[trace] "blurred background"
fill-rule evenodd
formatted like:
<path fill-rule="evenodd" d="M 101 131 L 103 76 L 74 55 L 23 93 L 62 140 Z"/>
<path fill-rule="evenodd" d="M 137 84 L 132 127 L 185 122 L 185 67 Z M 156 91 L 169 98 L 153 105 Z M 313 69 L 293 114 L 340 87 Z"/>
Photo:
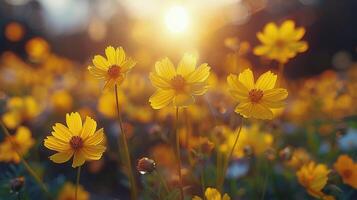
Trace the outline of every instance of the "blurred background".
<path fill-rule="evenodd" d="M 100 52 L 108 45 L 123 46 L 135 53 L 134 57 L 140 60 L 139 65 L 153 65 L 155 59 L 165 56 L 178 58 L 186 51 L 196 51 L 200 53 L 201 59 L 206 61 L 216 69 L 223 68 L 224 60 L 215 58 L 223 58 L 228 51 L 223 42 L 225 38 L 234 37 L 241 41 L 247 41 L 253 45 L 259 43 L 254 33 L 262 29 L 267 22 L 274 21 L 278 23 L 286 19 L 293 19 L 298 26 L 306 27 L 307 31 L 305 38 L 309 44 L 309 51 L 288 63 L 285 73 L 291 77 L 297 77 L 319 73 L 328 68 L 341 68 L 356 57 L 357 25 L 356 15 L 357 2 L 353 0 L 213 0 L 173 1 L 147 0 L 63 0 L 59 1 L 45 0 L 1 0 L 0 5 L 0 27 L 3 31 L 0 35 L 0 52 L 11 50 L 26 58 L 26 45 L 33 37 L 40 37 L 48 43 L 48 50 L 82 63 L 86 63 L 93 54 Z M 253 63 L 253 66 L 261 67 L 249 51 L 247 55 Z"/>

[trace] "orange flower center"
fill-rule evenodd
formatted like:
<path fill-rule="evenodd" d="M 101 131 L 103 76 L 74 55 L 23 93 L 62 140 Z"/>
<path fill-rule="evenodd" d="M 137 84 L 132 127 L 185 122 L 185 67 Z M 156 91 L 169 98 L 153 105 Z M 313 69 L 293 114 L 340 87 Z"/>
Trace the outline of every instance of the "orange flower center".
<path fill-rule="evenodd" d="M 276 39 L 275 45 L 279 48 L 283 48 L 285 45 L 285 41 L 284 41 L 280 39 L 278 39 L 277 41 Z"/>
<path fill-rule="evenodd" d="M 69 143 L 73 150 L 77 150 L 82 148 L 83 146 L 83 141 L 81 137 L 77 136 L 73 136 L 70 141 Z"/>
<path fill-rule="evenodd" d="M 351 177 L 353 173 L 352 170 L 348 169 L 347 169 L 343 171 L 342 174 L 344 178 L 350 178 Z"/>
<path fill-rule="evenodd" d="M 186 83 L 185 79 L 180 75 L 176 75 L 176 76 L 172 78 L 171 82 L 171 86 L 177 91 L 184 91 L 185 87 L 185 83 Z"/>
<path fill-rule="evenodd" d="M 257 103 L 262 99 L 263 95 L 263 91 L 258 89 L 252 89 L 249 93 L 249 97 L 251 101 L 251 102 L 256 103 Z"/>
<path fill-rule="evenodd" d="M 120 66 L 116 65 L 112 65 L 108 70 L 107 73 L 109 77 L 114 79 L 119 77 L 120 73 L 121 75 L 121 70 Z"/>

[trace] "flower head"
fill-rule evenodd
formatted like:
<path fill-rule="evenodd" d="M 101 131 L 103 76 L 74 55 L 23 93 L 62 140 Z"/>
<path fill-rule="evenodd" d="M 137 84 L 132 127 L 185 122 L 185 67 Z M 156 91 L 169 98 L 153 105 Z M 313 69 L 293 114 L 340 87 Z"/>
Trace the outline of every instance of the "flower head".
<path fill-rule="evenodd" d="M 212 188 L 208 187 L 210 188 L 206 188 L 205 192 L 205 196 L 206 198 L 204 199 L 211 200 L 229 200 L 231 199 L 228 194 L 224 194 L 222 197 L 221 193 L 217 190 L 218 189 Z M 202 200 L 202 198 L 197 196 L 195 196 L 191 199 L 194 200 Z"/>
<path fill-rule="evenodd" d="M 274 115 L 273 114 L 272 109 L 280 108 L 284 107 L 284 102 L 283 100 L 287 98 L 288 94 L 287 90 L 282 88 L 275 88 L 275 84 L 277 79 L 277 75 L 269 71 L 261 75 L 255 84 L 253 73 L 250 69 L 247 69 L 238 75 L 231 74 L 227 77 L 227 81 L 229 86 L 229 90 L 233 98 L 239 102 L 238 106 L 235 108 L 235 112 L 240 114 L 247 118 L 268 119 L 272 119 Z"/>
<path fill-rule="evenodd" d="M 260 56 L 264 56 L 270 59 L 275 60 L 281 63 L 285 63 L 291 58 L 295 57 L 297 53 L 305 52 L 308 48 L 308 44 L 304 41 L 300 41 L 305 34 L 305 30 L 303 27 L 295 28 L 295 23 L 291 20 L 285 20 L 279 28 L 275 23 L 268 23 L 264 28 L 263 32 L 258 32 L 257 36 L 261 43 L 262 41 L 262 45 L 259 45 L 254 48 L 254 54 Z"/>
<path fill-rule="evenodd" d="M 31 132 L 27 127 L 21 126 L 17 129 L 16 134 L 9 137 L 6 137 L 4 141 L 0 144 L 0 161 L 10 162 L 12 161 L 16 163 L 20 163 L 20 158 L 18 154 L 25 155 L 34 144 L 35 142 L 33 138 L 31 136 Z"/>
<path fill-rule="evenodd" d="M 194 96 L 203 95 L 207 91 L 208 87 L 206 81 L 209 76 L 210 72 L 210 68 L 207 63 L 201 64 L 197 69 L 196 66 L 197 58 L 194 56 L 189 54 L 185 54 L 176 69 L 170 60 L 166 58 L 160 61 L 156 62 L 155 67 L 155 72 L 150 74 L 150 79 L 152 83 L 157 89 L 155 93 L 150 97 L 149 101 L 151 105 L 154 109 L 158 109 L 162 108 L 166 106 L 172 102 L 174 106 L 179 107 L 184 107 L 189 105 L 194 102 Z"/>
<path fill-rule="evenodd" d="M 58 197 L 57 200 L 75 200 L 75 186 L 71 183 L 67 182 L 67 184 L 66 182 L 60 192 Z M 84 190 L 84 188 L 80 185 L 79 185 L 77 193 L 77 200 L 89 200 L 90 198 L 90 196 L 88 192 Z"/>
<path fill-rule="evenodd" d="M 322 164 L 315 164 L 314 162 L 310 162 L 310 163 L 303 166 L 301 168 L 296 174 L 299 182 L 302 186 L 306 188 L 307 192 L 311 195 L 317 198 L 328 199 L 332 199 L 333 197 L 326 195 L 321 191 L 325 186 L 327 182 L 328 178 L 328 175 L 330 172 L 326 165 Z"/>
<path fill-rule="evenodd" d="M 353 163 L 355 162 L 347 155 L 340 155 L 338 159 L 334 165 L 334 167 L 340 176 L 341 176 L 344 183 L 349 185 L 356 189 L 357 189 L 357 163 Z"/>
<path fill-rule="evenodd" d="M 73 155 L 73 160 L 72 167 L 77 167 L 83 165 L 86 160 L 99 160 L 106 148 L 103 144 L 104 136 L 104 130 L 100 129 L 96 132 L 97 124 L 91 117 L 87 117 L 83 125 L 82 124 L 82 120 L 78 112 L 75 113 L 67 114 L 66 117 L 66 122 L 68 127 L 60 123 L 56 123 L 53 128 L 52 136 L 48 136 L 44 141 L 44 144 L 47 148 L 59 152 L 49 157 L 51 158 L 49 159 L 56 163 L 62 163 L 67 162 Z"/>
<path fill-rule="evenodd" d="M 100 55 L 96 55 L 92 61 L 94 66 L 89 66 L 88 69 L 93 76 L 99 79 L 105 79 L 105 84 L 104 88 L 106 89 L 113 88 L 114 84 L 120 85 L 124 80 L 127 73 L 132 68 L 136 65 L 136 61 L 130 58 L 126 57 L 125 51 L 122 47 L 116 48 L 110 46 L 105 49 L 106 58 Z"/>

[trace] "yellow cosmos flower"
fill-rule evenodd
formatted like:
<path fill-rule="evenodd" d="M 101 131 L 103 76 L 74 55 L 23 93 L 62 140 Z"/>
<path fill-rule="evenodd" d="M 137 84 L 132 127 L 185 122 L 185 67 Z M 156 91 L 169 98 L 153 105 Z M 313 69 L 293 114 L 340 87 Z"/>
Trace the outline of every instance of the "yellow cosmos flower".
<path fill-rule="evenodd" d="M 75 187 L 72 183 L 66 182 L 68 183 L 65 183 L 59 194 L 57 198 L 57 200 L 75 200 Z M 77 191 L 77 200 L 89 200 L 90 198 L 90 196 L 88 192 L 84 190 L 84 189 L 80 184 Z"/>
<path fill-rule="evenodd" d="M 268 23 L 264 28 L 263 32 L 258 32 L 257 35 L 258 38 L 262 44 L 255 47 L 254 50 L 254 54 L 260 56 L 264 56 L 270 59 L 275 60 L 281 63 L 285 63 L 291 58 L 295 57 L 297 53 L 305 52 L 308 48 L 308 44 L 304 41 L 300 41 L 305 34 L 305 30 L 303 27 L 295 28 L 295 23 L 291 20 L 285 20 L 279 28 L 275 23 Z"/>
<path fill-rule="evenodd" d="M 99 79 L 105 79 L 105 84 L 104 88 L 107 89 L 113 88 L 115 84 L 120 85 L 124 80 L 127 73 L 132 68 L 137 64 L 132 58 L 126 57 L 125 51 L 122 47 L 116 48 L 110 46 L 105 49 L 106 58 L 100 55 L 96 55 L 92 61 L 94 66 L 89 66 L 88 69 L 93 76 Z"/>
<path fill-rule="evenodd" d="M 238 75 L 231 74 L 227 77 L 227 81 L 229 86 L 229 90 L 233 98 L 239 102 L 238 106 L 235 108 L 235 112 L 240 114 L 246 118 L 267 119 L 272 119 L 274 115 L 272 109 L 280 108 L 284 107 L 284 102 L 283 100 L 287 98 L 288 94 L 287 90 L 282 88 L 275 88 L 275 84 L 277 79 L 277 75 L 269 71 L 261 75 L 255 84 L 253 73 L 250 69 L 247 69 Z"/>
<path fill-rule="evenodd" d="M 13 162 L 18 163 L 20 162 L 20 158 L 18 154 L 25 155 L 32 146 L 34 145 L 35 141 L 31 136 L 31 132 L 27 127 L 21 126 L 17 129 L 16 134 L 6 138 L 5 139 L 0 145 L 0 161 L 9 162 Z"/>
<path fill-rule="evenodd" d="M 205 196 L 206 198 L 204 199 L 211 200 L 229 200 L 231 199 L 228 194 L 224 194 L 223 197 L 221 194 L 217 189 L 213 188 L 207 188 L 205 192 Z M 202 200 L 202 198 L 197 196 L 195 196 L 191 199 L 194 200 Z"/>
<path fill-rule="evenodd" d="M 151 105 L 154 109 L 158 109 L 162 108 L 166 106 L 172 102 L 174 106 L 179 107 L 184 107 L 189 105 L 194 102 L 194 96 L 203 95 L 207 91 L 208 87 L 206 81 L 209 76 L 210 72 L 210 68 L 207 63 L 201 64 L 197 69 L 196 67 L 197 57 L 189 54 L 185 54 L 176 69 L 170 60 L 166 58 L 160 61 L 156 62 L 155 67 L 155 72 L 150 74 L 150 79 L 152 83 L 157 89 L 155 93 L 150 97 L 149 101 Z"/>
<path fill-rule="evenodd" d="M 83 126 L 80 115 L 76 112 L 77 113 L 66 114 L 66 121 L 68 128 L 64 125 L 60 123 L 56 123 L 53 128 L 52 136 L 48 136 L 44 141 L 44 144 L 47 148 L 59 152 L 49 157 L 51 158 L 49 159 L 56 163 L 62 163 L 67 162 L 73 155 L 73 160 L 72 167 L 77 167 L 83 165 L 86 160 L 99 160 L 106 148 L 103 144 L 104 136 L 104 132 L 103 128 L 96 131 L 97 123 L 91 118 L 87 116 Z"/>
<path fill-rule="evenodd" d="M 331 196 L 326 195 L 321 191 L 325 186 L 326 184 L 328 179 L 328 175 L 330 172 L 326 165 L 322 164 L 315 164 L 314 162 L 310 162 L 310 163 L 303 166 L 301 168 L 296 174 L 299 182 L 302 186 L 306 188 L 307 192 L 311 195 L 316 198 L 329 199 L 335 199 Z"/>
<path fill-rule="evenodd" d="M 340 155 L 338 159 L 334 165 L 334 167 L 340 176 L 342 177 L 343 183 L 347 184 L 351 186 L 356 189 L 357 189 L 357 163 L 353 163 L 355 162 L 347 155 Z"/>

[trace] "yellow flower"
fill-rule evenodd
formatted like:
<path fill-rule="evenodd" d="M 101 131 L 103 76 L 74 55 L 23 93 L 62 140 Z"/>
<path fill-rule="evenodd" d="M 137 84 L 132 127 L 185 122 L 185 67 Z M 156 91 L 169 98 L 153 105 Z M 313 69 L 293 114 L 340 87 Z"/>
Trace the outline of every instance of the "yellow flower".
<path fill-rule="evenodd" d="M 104 116 L 108 118 L 114 118 L 117 116 L 116 107 L 116 101 L 115 94 L 111 92 L 108 92 L 104 93 L 100 96 L 97 104 L 97 108 L 100 113 Z M 127 108 L 125 104 L 127 100 L 126 101 L 126 97 L 122 91 L 123 90 L 118 90 L 118 98 L 119 104 L 122 108 L 123 106 L 125 111 Z"/>
<path fill-rule="evenodd" d="M 6 137 L 4 141 L 0 144 L 0 161 L 10 162 L 12 161 L 16 163 L 20 163 L 20 158 L 18 154 L 19 152 L 21 155 L 25 155 L 28 151 L 34 144 L 35 143 L 34 138 L 33 140 L 31 136 L 31 132 L 27 127 L 21 126 L 20 126 L 14 135 L 10 137 Z"/>
<path fill-rule="evenodd" d="M 277 75 L 269 71 L 261 75 L 258 79 L 256 83 L 254 83 L 254 77 L 252 71 L 249 69 L 247 69 L 238 75 L 231 74 L 227 77 L 227 81 L 229 86 L 229 90 L 233 98 L 239 102 L 238 106 L 235 108 L 235 112 L 240 114 L 247 118 L 268 119 L 272 119 L 274 115 L 272 109 L 280 108 L 284 107 L 284 102 L 283 100 L 287 98 L 288 94 L 287 90 L 282 88 L 275 88 L 275 84 L 277 79 Z"/>
<path fill-rule="evenodd" d="M 33 97 L 29 96 L 25 96 L 27 97 L 14 97 L 10 98 L 7 102 L 6 107 L 8 111 L 2 116 L 2 119 L 7 127 L 12 129 L 17 127 L 19 125 L 24 121 L 32 119 L 37 116 L 40 112 L 40 109 L 38 104 Z"/>
<path fill-rule="evenodd" d="M 104 134 L 104 130 L 100 129 L 96 131 L 97 124 L 91 117 L 87 117 L 82 127 L 82 120 L 78 112 L 74 113 L 68 114 L 66 116 L 66 121 L 68 128 L 64 125 L 60 123 L 56 123 L 53 127 L 52 136 L 48 136 L 44 141 L 44 144 L 47 148 L 59 152 L 49 157 L 51 158 L 49 159 L 56 163 L 62 163 L 67 162 L 73 155 L 73 160 L 72 167 L 77 167 L 83 165 L 86 160 L 99 160 L 106 148 L 103 146 Z"/>
<path fill-rule="evenodd" d="M 59 194 L 59 195 L 57 198 L 57 200 L 75 200 L 75 187 L 72 183 L 66 182 L 68 183 L 65 183 Z M 89 198 L 90 196 L 88 192 L 84 190 L 84 188 L 80 185 L 79 185 L 77 193 L 77 200 L 87 200 L 91 199 Z"/>
<path fill-rule="evenodd" d="M 254 54 L 260 56 L 264 56 L 271 60 L 275 60 L 281 63 L 285 63 L 291 58 L 295 57 L 297 53 L 305 52 L 308 48 L 308 44 L 304 41 L 300 41 L 305 34 L 305 30 L 303 27 L 295 28 L 295 23 L 291 20 L 285 20 L 279 28 L 275 23 L 269 23 L 264 27 L 264 31 L 256 34 L 262 45 L 255 46 L 254 50 Z"/>
<path fill-rule="evenodd" d="M 54 92 L 51 97 L 52 104 L 54 109 L 57 111 L 67 112 L 67 111 L 71 110 L 73 103 L 73 99 L 70 93 L 66 90 L 59 90 L 55 92 Z"/>
<path fill-rule="evenodd" d="M 116 48 L 110 46 L 105 49 L 106 58 L 100 55 L 96 55 L 92 61 L 94 66 L 89 66 L 88 69 L 94 77 L 105 80 L 105 84 L 104 88 L 107 89 L 113 88 L 115 84 L 120 85 L 124 80 L 126 75 L 130 70 L 132 68 L 136 65 L 136 61 L 126 56 L 124 49 L 122 47 Z"/>
<path fill-rule="evenodd" d="M 355 162 L 347 155 L 340 155 L 338 159 L 334 165 L 334 167 L 338 173 L 342 178 L 344 183 L 349 185 L 356 189 L 357 189 L 357 163 L 353 163 Z"/>
<path fill-rule="evenodd" d="M 321 191 L 325 186 L 326 184 L 328 179 L 328 175 L 330 172 L 326 165 L 322 164 L 317 164 L 317 166 L 314 162 L 310 162 L 310 163 L 303 166 L 301 168 L 296 174 L 299 182 L 306 189 L 309 194 L 316 198 L 329 199 L 335 199 L 331 196 L 326 195 Z"/>
<path fill-rule="evenodd" d="M 221 194 L 217 189 L 213 188 L 206 188 L 205 194 L 206 200 L 229 200 L 231 199 L 228 194 L 224 194 L 223 196 L 223 198 Z M 191 199 L 194 200 L 202 200 L 202 198 L 197 196 L 195 196 Z"/>
<path fill-rule="evenodd" d="M 194 96 L 203 95 L 207 91 L 208 87 L 206 81 L 209 76 L 210 72 L 210 68 L 207 63 L 201 64 L 197 69 L 196 66 L 197 58 L 194 56 L 189 54 L 185 54 L 176 69 L 170 60 L 166 58 L 160 61 L 156 62 L 155 67 L 156 72 L 150 73 L 150 79 L 152 83 L 157 89 L 155 93 L 150 97 L 149 101 L 151 105 L 154 109 L 158 109 L 162 108 L 166 106 L 172 102 L 174 106 L 179 107 L 184 107 L 189 105 L 194 102 Z"/>

